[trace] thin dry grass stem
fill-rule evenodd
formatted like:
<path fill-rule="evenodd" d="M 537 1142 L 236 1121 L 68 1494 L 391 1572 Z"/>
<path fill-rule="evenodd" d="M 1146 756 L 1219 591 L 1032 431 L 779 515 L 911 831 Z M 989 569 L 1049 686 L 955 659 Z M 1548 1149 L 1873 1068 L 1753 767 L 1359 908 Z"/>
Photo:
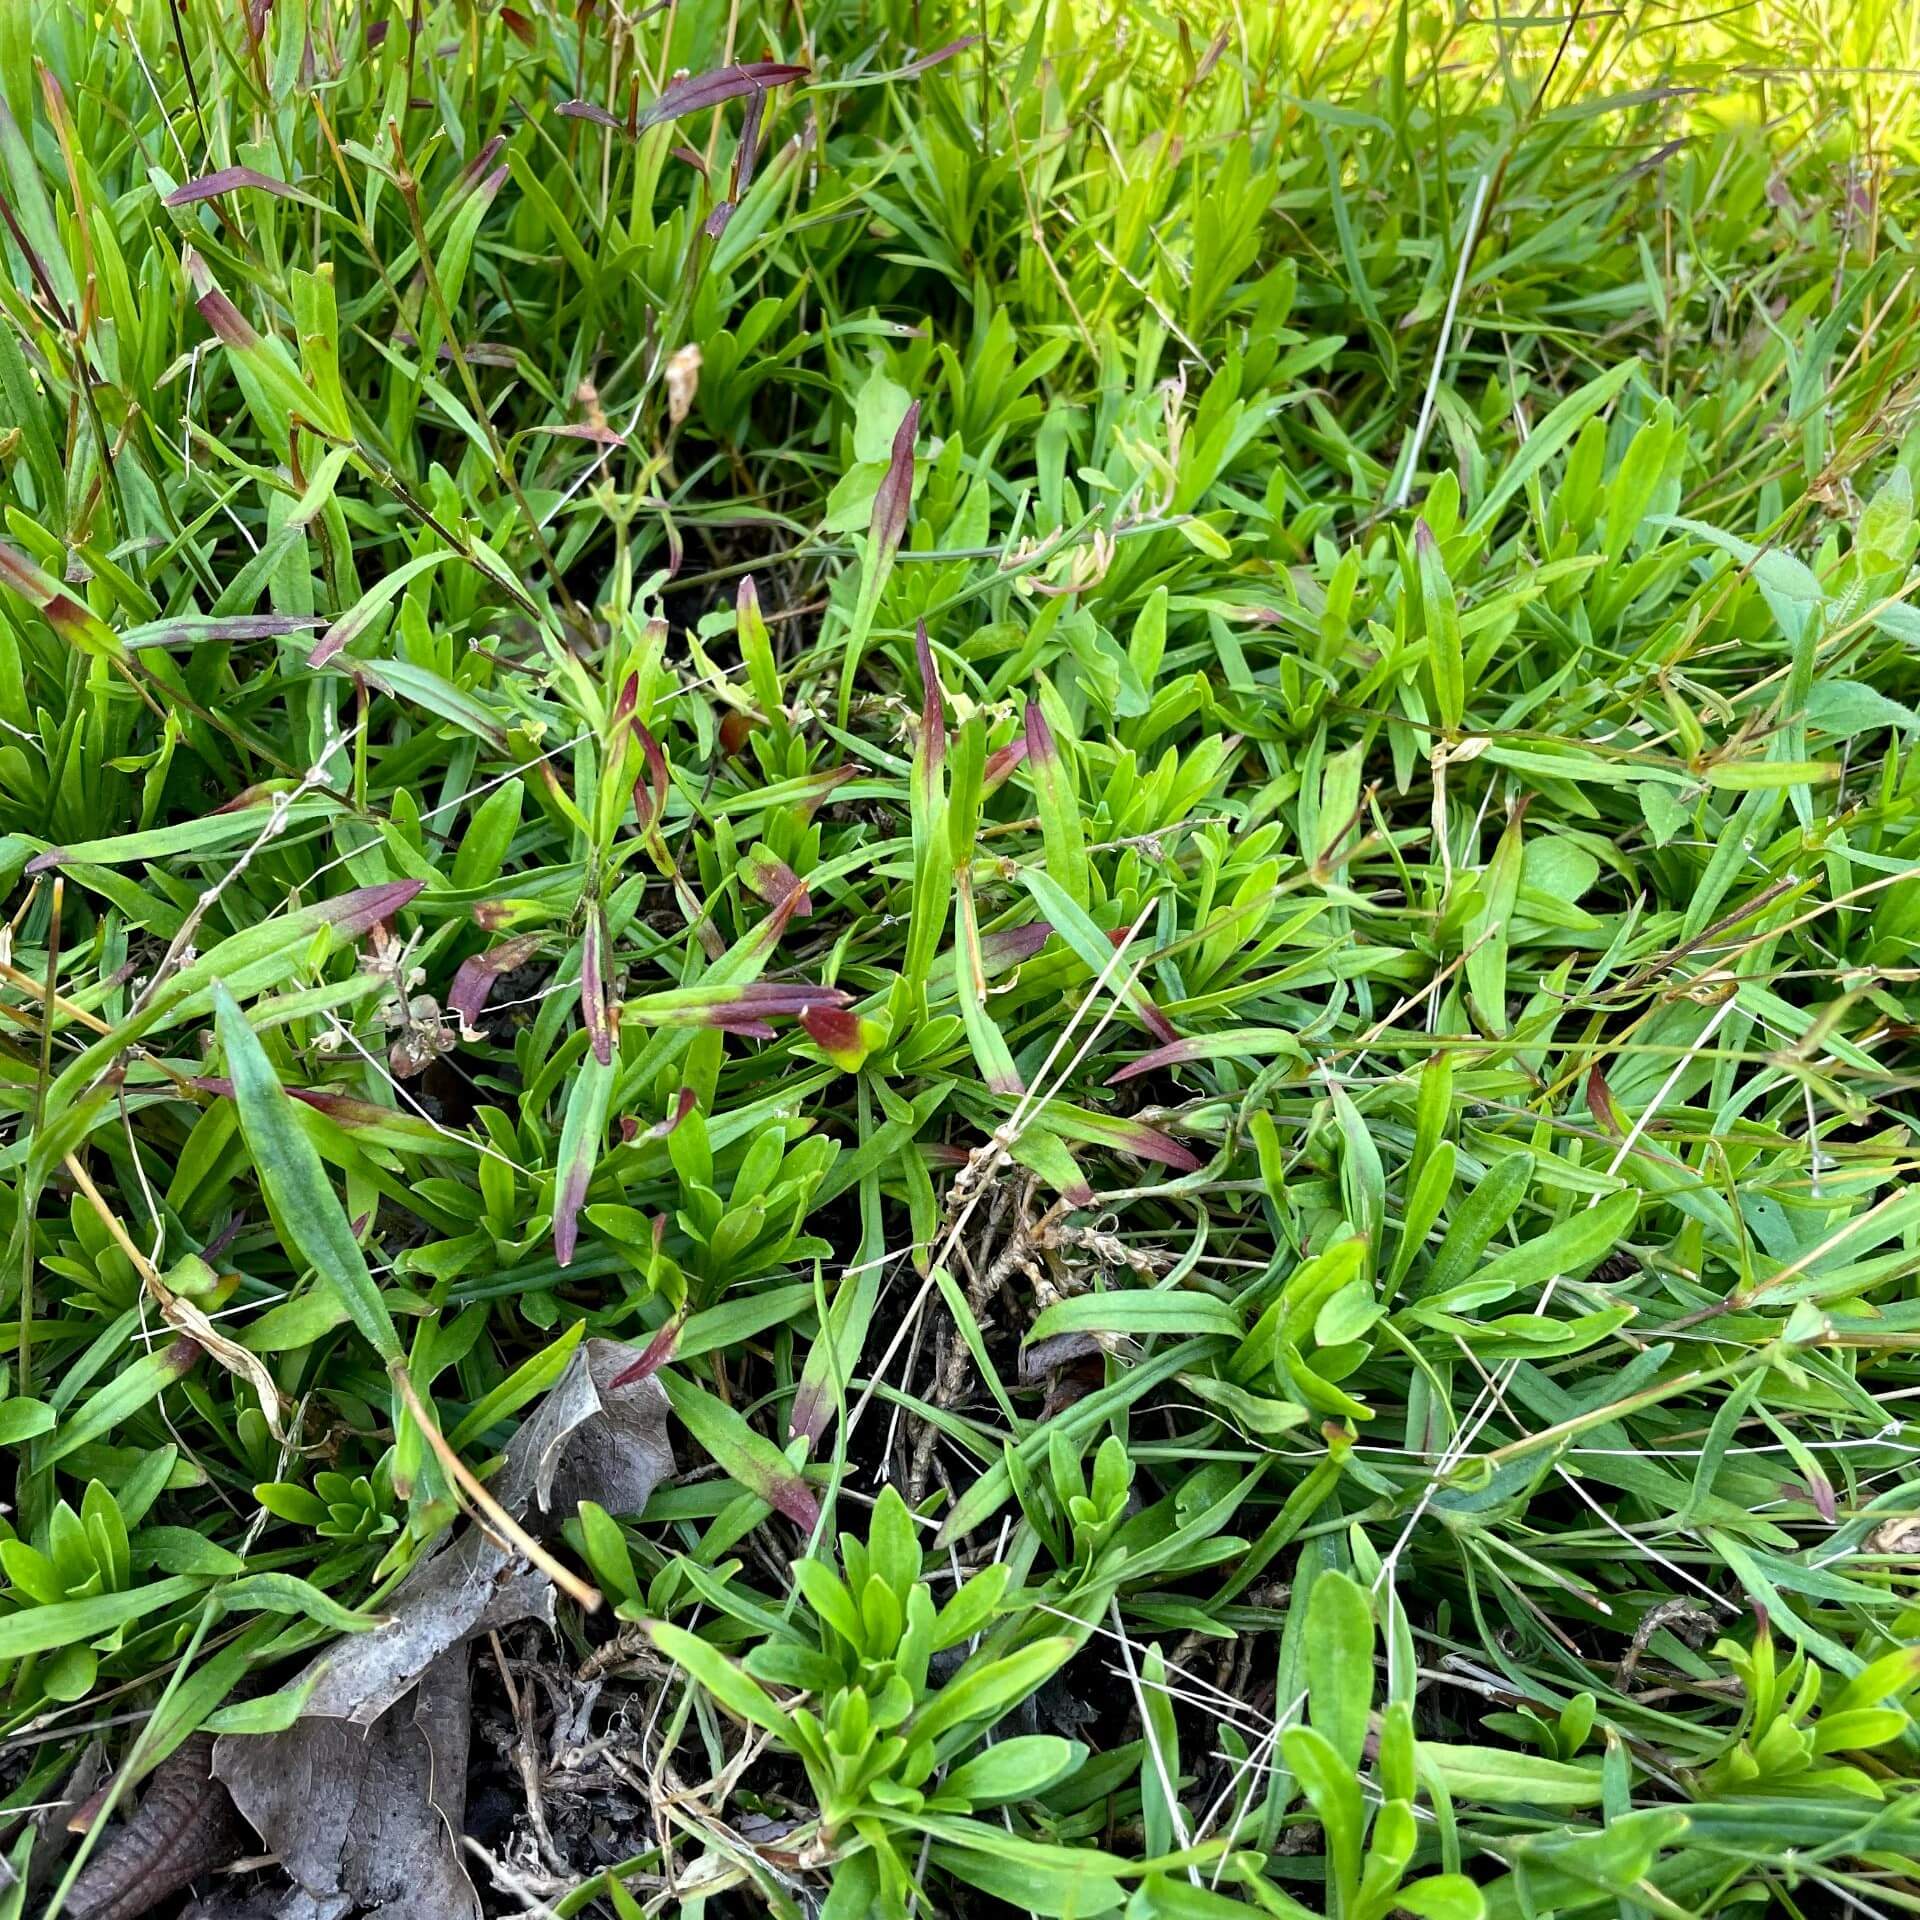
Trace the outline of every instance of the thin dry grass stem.
<path fill-rule="evenodd" d="M 559 1562 L 504 1509 L 444 1438 L 434 1417 L 420 1397 L 403 1363 L 388 1370 L 395 1391 L 413 1418 L 428 1445 L 482 1525 L 513 1551 L 532 1563 L 589 1615 L 598 1610 L 604 1599 L 600 1591 Z"/>

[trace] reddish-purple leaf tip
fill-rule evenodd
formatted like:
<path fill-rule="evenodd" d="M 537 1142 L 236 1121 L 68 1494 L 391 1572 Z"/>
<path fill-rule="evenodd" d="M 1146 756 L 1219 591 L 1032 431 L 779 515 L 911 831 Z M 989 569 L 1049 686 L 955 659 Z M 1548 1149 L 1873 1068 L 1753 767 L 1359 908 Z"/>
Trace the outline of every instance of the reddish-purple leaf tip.
<path fill-rule="evenodd" d="M 911 505 L 913 481 L 913 452 L 918 430 L 921 403 L 917 400 L 910 403 L 897 429 L 892 444 L 887 470 L 875 494 L 869 536 L 885 554 L 896 552 L 905 534 Z"/>
<path fill-rule="evenodd" d="M 228 166 L 184 183 L 165 196 L 163 204 L 171 208 L 192 205 L 232 191 L 247 189 L 262 191 L 277 197 L 293 197 L 299 191 L 286 182 L 244 166 Z"/>
<path fill-rule="evenodd" d="M 663 816 L 668 787 L 668 766 L 658 741 L 644 724 L 635 719 L 633 725 L 643 747 L 646 769 L 641 779 L 637 780 L 633 792 L 633 804 L 637 822 L 643 833 L 657 829 Z"/>
<path fill-rule="evenodd" d="M 607 1391 L 611 1393 L 649 1378 L 673 1358 L 687 1312 L 683 1306 L 654 1336 L 637 1360 L 609 1381 Z"/>
<path fill-rule="evenodd" d="M 1050 726 L 1037 703 L 1030 700 L 1026 707 L 1024 724 L 1025 758 L 1039 767 L 1052 765 L 1057 759 L 1057 746 Z"/>
<path fill-rule="evenodd" d="M 343 934 L 354 937 L 389 919 L 414 899 L 425 883 L 419 880 L 404 880 L 379 884 L 351 891 L 330 902 L 325 917 Z"/>
<path fill-rule="evenodd" d="M 1106 1084 L 1117 1085 L 1158 1069 L 1183 1064 L 1195 1057 L 1194 1041 L 1184 1039 L 1177 1039 L 1139 1056 L 1108 1077 Z"/>
<path fill-rule="evenodd" d="M 772 854 L 763 844 L 755 844 L 741 859 L 739 870 L 742 881 L 758 898 L 774 908 L 786 907 L 791 914 L 802 918 L 811 916 L 813 906 L 809 889 L 792 868 Z"/>
<path fill-rule="evenodd" d="M 602 1067 L 612 1064 L 616 1025 L 609 1008 L 604 967 L 605 928 L 603 912 L 597 902 L 590 911 L 583 936 L 580 990 L 581 1011 L 595 1058 Z"/>
<path fill-rule="evenodd" d="M 924 619 L 916 619 L 915 650 L 923 687 L 922 735 L 930 765 L 938 767 L 942 761 L 946 746 L 943 690 Z"/>
<path fill-rule="evenodd" d="M 236 350 L 249 350 L 259 345 L 259 336 L 215 281 L 205 262 L 193 248 L 187 248 L 183 255 L 183 264 L 194 289 L 196 306 L 220 343 Z"/>

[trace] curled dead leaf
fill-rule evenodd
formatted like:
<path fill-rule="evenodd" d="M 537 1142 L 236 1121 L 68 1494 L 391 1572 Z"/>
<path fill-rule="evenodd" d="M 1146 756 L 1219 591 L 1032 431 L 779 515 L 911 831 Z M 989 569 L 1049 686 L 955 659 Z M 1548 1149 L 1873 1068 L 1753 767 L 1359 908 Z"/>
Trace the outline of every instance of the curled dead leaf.
<path fill-rule="evenodd" d="M 477 1526 L 468 1526 L 413 1567 L 383 1607 L 385 1624 L 337 1643 L 307 1669 L 312 1688 L 300 1720 L 281 1734 L 224 1736 L 214 1748 L 213 1772 L 296 1881 L 296 1899 L 281 1910 L 286 1920 L 334 1920 L 355 1909 L 394 1920 L 476 1920 L 481 1910 L 460 1855 L 469 1710 L 468 1644 L 476 1635 L 531 1618 L 553 1623 L 553 1585 L 546 1575 Z M 576 1350 L 560 1379 L 517 1431 L 492 1491 L 515 1518 L 561 1517 L 586 1498 L 615 1513 L 636 1513 L 674 1468 L 662 1388 L 649 1376 L 619 1382 L 644 1357 L 638 1348 L 593 1338 Z"/>

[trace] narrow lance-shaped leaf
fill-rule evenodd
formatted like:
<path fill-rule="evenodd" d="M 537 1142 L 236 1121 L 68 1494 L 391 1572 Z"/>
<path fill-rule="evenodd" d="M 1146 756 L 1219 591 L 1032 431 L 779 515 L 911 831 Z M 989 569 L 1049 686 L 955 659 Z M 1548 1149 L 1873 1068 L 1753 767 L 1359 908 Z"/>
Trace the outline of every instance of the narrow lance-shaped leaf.
<path fill-rule="evenodd" d="M 637 123 L 639 130 L 665 123 L 745 94 L 751 94 L 811 78 L 811 70 L 807 66 L 767 61 L 738 64 L 678 80 L 667 87 L 656 101 L 640 112 Z"/>
<path fill-rule="evenodd" d="M 1112 958 L 1116 943 L 1103 933 L 1050 874 L 1035 866 L 1023 869 L 1021 877 L 1054 928 L 1098 979 L 1104 974 L 1112 991 L 1125 1000 L 1154 1037 L 1171 1046 L 1178 1042 L 1178 1033 L 1136 979 L 1127 984 L 1152 943 L 1143 939 L 1136 942 L 1117 964 Z"/>
<path fill-rule="evenodd" d="M 580 996 L 583 1022 L 589 1034 L 594 1059 L 603 1067 L 609 1065 L 613 1056 L 616 1022 L 609 1008 L 604 960 L 605 932 L 604 908 L 596 901 L 589 911 L 582 941 Z"/>
<path fill-rule="evenodd" d="M 1147 1052 L 1109 1076 L 1107 1084 L 1116 1085 L 1153 1071 L 1216 1059 L 1252 1059 L 1290 1055 L 1305 1064 L 1309 1056 L 1296 1034 L 1285 1028 L 1251 1027 L 1211 1034 L 1188 1036 Z"/>
<path fill-rule="evenodd" d="M 927 1741 L 968 1720 L 996 1714 L 1033 1691 L 1074 1653 L 1076 1642 L 1065 1636 L 1039 1640 L 996 1660 L 977 1656 L 922 1708 L 913 1723 L 914 1738 Z"/>
<path fill-rule="evenodd" d="M 980 34 L 969 33 L 917 58 L 899 70 L 901 77 L 915 77 L 950 59 L 980 43 Z"/>
<path fill-rule="evenodd" d="M 910 792 L 910 810 L 914 871 L 903 973 L 909 983 L 922 995 L 947 925 L 953 865 L 949 847 L 944 776 L 946 737 L 943 692 L 924 621 L 916 626 L 916 647 L 923 687 L 921 723 L 913 757 Z"/>
<path fill-rule="evenodd" d="M 1054 930 L 1046 920 L 1036 920 L 1018 926 L 1002 928 L 980 936 L 979 949 L 983 967 L 989 976 L 1005 972 L 1038 954 L 1052 937 Z"/>
<path fill-rule="evenodd" d="M 1468 950 L 1464 968 L 1473 1002 L 1485 1031 L 1496 1036 L 1506 1032 L 1506 1000 L 1509 929 L 1518 895 L 1522 860 L 1522 823 L 1532 795 L 1523 795 L 1514 805 L 1493 856 L 1481 880 L 1481 905 L 1464 932 Z"/>
<path fill-rule="evenodd" d="M 632 1098 L 663 1067 L 683 1052 L 701 1025 L 754 1033 L 758 1037 L 767 1037 L 769 1030 L 762 1024 L 768 1007 L 736 1006 L 735 1016 L 744 1026 L 693 1011 L 704 1003 L 684 1000 L 683 995 L 719 996 L 724 1007 L 727 991 L 753 983 L 769 961 L 792 914 L 792 900 L 781 905 L 710 963 L 702 980 L 693 988 L 670 990 L 664 1005 L 665 1018 L 657 1022 L 647 1019 L 651 1003 L 659 1003 L 660 995 L 622 1003 L 622 1015 L 660 1028 L 639 1055 L 622 1069 L 622 1098 Z M 808 1003 L 842 1004 L 844 996 L 834 989 L 802 987 L 800 1001 L 779 1011 L 797 1013 Z"/>
<path fill-rule="evenodd" d="M 986 729 L 984 716 L 976 711 L 960 727 L 950 754 L 947 804 L 948 842 L 952 863 L 956 866 L 972 864 L 983 816 L 983 787 Z"/>
<path fill-rule="evenodd" d="M 956 940 L 954 955 L 955 984 L 963 1026 L 987 1087 L 995 1093 L 1018 1094 L 1025 1088 L 1005 1038 L 988 1010 L 986 983 L 970 870 L 962 869 L 955 876 Z"/>
<path fill-rule="evenodd" d="M 735 152 L 730 183 L 730 198 L 737 206 L 751 183 L 758 156 L 761 130 L 765 108 L 765 92 L 757 87 L 749 96 L 744 114 L 741 136 Z"/>
<path fill-rule="evenodd" d="M 1557 454 L 1591 417 L 1642 371 L 1639 360 L 1631 354 L 1565 397 L 1529 431 L 1516 457 L 1509 461 L 1472 516 L 1465 531 L 1469 537 L 1482 535 L 1495 524 L 1509 502 L 1520 494 L 1532 476 Z"/>
<path fill-rule="evenodd" d="M 163 204 L 170 208 L 188 206 L 241 189 L 257 190 L 278 197 L 305 198 L 298 189 L 286 182 L 261 173 L 251 168 L 237 165 L 224 168 L 188 181 L 165 195 Z"/>
<path fill-rule="evenodd" d="M 581 99 L 571 99 L 560 104 L 556 110 L 561 117 L 580 120 L 616 131 L 627 132 L 625 124 L 619 117 L 600 105 Z"/>
<path fill-rule="evenodd" d="M 715 1026 L 731 1032 L 764 1038 L 770 1036 L 769 1018 L 800 1016 L 813 1009 L 845 1007 L 851 998 L 844 990 L 803 983 L 772 983 L 675 988 L 623 1002 L 620 1019 L 648 1026 Z"/>
<path fill-rule="evenodd" d="M 819 1333 L 808 1353 L 788 1415 L 788 1436 L 803 1438 L 810 1452 L 819 1443 L 835 1416 L 864 1346 L 879 1296 L 882 1262 L 865 1261 L 844 1270 L 821 1322 Z"/>
<path fill-rule="evenodd" d="M 996 980 L 1040 953 L 1054 936 L 1050 923 L 1040 920 L 977 934 L 977 956 L 981 981 Z M 936 972 L 934 999 L 943 999 L 957 994 L 960 986 L 962 944 L 956 929 L 956 945 L 944 955 Z M 960 883 L 955 881 L 956 904 Z"/>
<path fill-rule="evenodd" d="M 567 101 L 558 108 L 560 115 L 589 121 L 619 131 L 636 133 L 746 94 L 752 94 L 811 77 L 808 67 L 767 61 L 734 65 L 674 81 L 651 105 L 637 113 L 630 128 L 607 109 L 581 99 Z"/>
<path fill-rule="evenodd" d="M 79 303 L 74 270 L 61 238 L 32 147 L 11 113 L 5 98 L 0 96 L 0 176 L 7 181 L 12 197 L 0 192 L 0 213 L 49 310 L 66 326 L 71 326 L 70 312 Z"/>
<path fill-rule="evenodd" d="M 498 981 L 504 975 L 526 964 L 540 950 L 544 938 L 539 932 L 514 936 L 460 963 L 447 997 L 448 1008 L 459 1016 L 464 1037 L 476 1038 L 476 1023 Z"/>
<path fill-rule="evenodd" d="M 232 995 L 218 983 L 213 991 L 217 1028 L 235 1091 L 241 1129 L 266 1194 L 299 1255 L 339 1297 L 355 1327 L 389 1366 L 402 1361 L 402 1347 L 387 1307 L 372 1278 L 342 1204 L 267 1055 Z"/>
<path fill-rule="evenodd" d="M 1422 613 L 1429 649 L 1429 669 L 1439 718 L 1447 731 L 1457 731 L 1462 724 L 1465 702 L 1465 681 L 1458 609 L 1454 589 L 1448 577 L 1435 538 L 1423 519 L 1415 524 L 1414 543 Z"/>
<path fill-rule="evenodd" d="M 745 1722 L 790 1740 L 793 1723 L 768 1692 L 750 1675 L 714 1647 L 684 1629 L 666 1622 L 649 1622 L 647 1630 L 660 1652 L 690 1675 L 712 1697 Z"/>
<path fill-rule="evenodd" d="M 853 685 L 877 607 L 908 525 L 914 480 L 914 447 L 918 431 L 920 404 L 916 399 L 909 405 L 895 433 L 887 468 L 874 497 L 868 536 L 862 556 L 858 596 L 845 651 L 837 707 L 838 725 L 846 726 Z"/>
<path fill-rule="evenodd" d="M 1202 1163 L 1187 1147 L 1164 1132 L 1141 1120 L 1098 1113 L 1052 1098 L 1040 1110 L 1047 1124 L 1065 1138 L 1110 1148 L 1184 1172 L 1196 1171 Z"/>
<path fill-rule="evenodd" d="M 328 663 L 364 632 L 412 580 L 451 557 L 448 549 L 436 549 L 413 558 L 386 573 L 325 631 L 308 655 L 308 665 L 317 668 Z"/>
<path fill-rule="evenodd" d="M 595 791 L 593 822 L 593 844 L 603 857 L 610 850 L 618 830 L 620 816 L 625 806 L 629 767 L 639 747 L 635 727 L 641 679 L 637 671 L 628 674 L 621 685 L 606 724 L 600 776 Z"/>
<path fill-rule="evenodd" d="M 667 1393 L 673 1411 L 699 1446 L 736 1482 L 799 1525 L 810 1530 L 819 1522 L 819 1508 L 813 1492 L 780 1451 L 737 1411 L 692 1382 L 664 1370 L 656 1376 Z"/>
<path fill-rule="evenodd" d="M 1091 1207 L 1095 1202 L 1095 1193 L 1067 1144 L 1046 1125 L 1030 1118 L 1009 1145 L 1008 1150 L 1016 1162 L 1036 1173 L 1072 1207 Z"/>
<path fill-rule="evenodd" d="M 1044 851 L 1049 873 L 1079 908 L 1087 908 L 1091 898 L 1089 867 L 1072 773 L 1037 702 L 1028 702 L 1025 719 L 1026 761 L 1040 819 Z"/>
<path fill-rule="evenodd" d="M 129 650 L 168 645 L 194 645 L 211 642 L 247 642 L 282 636 L 312 628 L 319 623 L 317 616 L 272 614 L 216 615 L 181 614 L 129 628 L 120 638 Z"/>
<path fill-rule="evenodd" d="M 982 789 L 983 797 L 989 797 L 999 789 L 1017 768 L 1025 762 L 1027 755 L 1027 737 L 1022 730 L 1010 742 L 988 755 L 983 772 Z"/>
<path fill-rule="evenodd" d="M 453 204 L 457 204 L 482 185 L 495 180 L 495 176 L 505 170 L 495 167 L 495 161 L 506 143 L 506 134 L 496 134 L 483 144 L 457 176 L 451 197 Z"/>
<path fill-rule="evenodd" d="M 615 1391 L 652 1376 L 673 1359 L 689 1314 L 689 1307 L 684 1304 L 655 1334 L 637 1360 L 614 1376 L 609 1383 L 609 1391 Z M 665 1220 L 656 1220 L 656 1240 Z M 692 1090 L 683 1090 L 682 1098 L 690 1102 Z M 656 1127 L 649 1134 L 657 1134 L 663 1129 Z"/>
<path fill-rule="evenodd" d="M 645 724 L 635 719 L 631 725 L 643 748 L 645 772 L 633 787 L 633 804 L 637 824 L 651 846 L 657 839 L 667 797 L 669 776 L 665 757 L 658 741 Z"/>
<path fill-rule="evenodd" d="M 614 1066 L 589 1055 L 576 1075 L 570 1089 L 555 1165 L 556 1175 L 553 1233 L 556 1262 L 563 1268 L 571 1264 L 577 1246 L 578 1220 L 600 1155 L 614 1082 Z"/>
<path fill-rule="evenodd" d="M 736 594 L 736 637 L 755 701 L 769 726 L 781 726 L 785 719 L 784 701 L 767 623 L 761 611 L 757 589 L 751 574 L 743 578 Z"/>
<path fill-rule="evenodd" d="M 478 1151 L 473 1144 L 459 1140 L 423 1116 L 326 1089 L 284 1085 L 287 1097 L 325 1116 L 359 1142 L 406 1151 L 472 1158 Z M 187 1084 L 218 1097 L 234 1098 L 233 1081 L 223 1076 L 193 1076 Z"/>
<path fill-rule="evenodd" d="M 507 747 L 507 731 L 499 716 L 468 691 L 407 659 L 383 659 L 357 663 L 357 677 L 365 684 L 395 700 L 423 707 L 431 714 L 479 738 L 500 751 Z"/>
<path fill-rule="evenodd" d="M 633 1138 L 649 1141 L 669 1138 L 695 1109 L 698 1103 L 697 1090 L 690 1086 L 683 1086 L 677 1090 L 673 1109 L 660 1120 L 641 1131 L 636 1127 Z M 657 1243 L 664 1228 L 664 1219 L 655 1219 L 655 1237 Z M 623 1136 L 627 1121 L 623 1119 Z"/>
<path fill-rule="evenodd" d="M 282 342 L 261 336 L 216 282 L 202 257 L 189 247 L 182 260 L 194 289 L 195 305 L 230 357 L 237 379 L 256 418 L 278 438 L 286 437 L 292 417 L 339 440 L 349 436 L 352 424 L 314 390 L 302 376 Z"/>

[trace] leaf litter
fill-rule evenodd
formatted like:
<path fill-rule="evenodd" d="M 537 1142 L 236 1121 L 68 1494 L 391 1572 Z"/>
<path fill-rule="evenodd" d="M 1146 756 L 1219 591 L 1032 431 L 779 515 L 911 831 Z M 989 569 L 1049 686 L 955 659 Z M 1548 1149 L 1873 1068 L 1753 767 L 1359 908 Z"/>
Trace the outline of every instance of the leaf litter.
<path fill-rule="evenodd" d="M 280 1733 L 196 1736 L 155 1773 L 132 1820 L 112 1837 L 73 1891 L 74 1920 L 132 1920 L 194 1877 L 243 1852 L 238 1812 L 295 1882 L 276 1908 L 276 1920 L 335 1920 L 356 1911 L 397 1920 L 474 1920 L 482 1910 L 461 1853 L 472 1712 L 469 1651 L 475 1638 L 525 1621 L 554 1626 L 554 1588 L 546 1575 L 470 1521 L 409 1570 L 383 1607 L 384 1624 L 334 1643 L 290 1684 L 307 1694 L 298 1720 Z M 636 1514 L 675 1471 L 664 1392 L 651 1377 L 628 1378 L 643 1352 L 617 1341 L 592 1337 L 575 1349 L 564 1373 L 515 1432 L 496 1482 L 496 1497 L 514 1517 L 549 1522 L 588 1499 L 617 1515 Z"/>

